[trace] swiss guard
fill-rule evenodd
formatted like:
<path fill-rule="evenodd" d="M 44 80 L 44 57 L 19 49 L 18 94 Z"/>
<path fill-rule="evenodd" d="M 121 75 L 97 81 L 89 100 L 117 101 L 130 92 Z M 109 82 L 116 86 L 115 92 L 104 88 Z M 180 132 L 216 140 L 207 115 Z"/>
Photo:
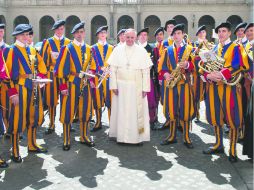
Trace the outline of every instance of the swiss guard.
<path fill-rule="evenodd" d="M 19 24 L 15 29 L 12 34 L 16 40 L 14 44 L 8 48 L 5 48 L 4 52 L 4 56 L 8 70 L 10 74 L 10 80 L 8 93 L 10 100 L 10 111 L 8 133 L 11 134 L 12 150 L 12 154 L 11 159 L 15 162 L 19 163 L 22 162 L 22 159 L 19 152 L 19 134 L 27 128 L 28 150 L 29 152 L 44 153 L 48 151 L 36 143 L 36 132 L 38 127 L 42 124 L 43 120 L 43 114 L 42 99 L 39 87 L 40 79 L 45 79 L 47 71 L 43 60 L 37 51 L 32 47 L 26 45 L 29 37 L 29 33 L 32 29 L 31 25 L 25 24 Z"/>
<path fill-rule="evenodd" d="M 85 23 L 81 22 L 81 23 L 76 24 L 71 32 L 74 36 L 74 40 L 69 44 L 61 49 L 60 55 L 55 68 L 55 74 L 61 79 L 67 79 L 65 80 L 61 80 L 62 82 L 59 87 L 62 95 L 62 103 L 60 115 L 60 120 L 63 125 L 63 138 L 64 136 L 63 150 L 68 151 L 70 148 L 70 133 L 71 125 L 73 121 L 75 113 L 78 112 L 79 119 L 80 123 L 80 142 L 89 146 L 94 146 L 94 142 L 89 136 L 89 120 L 91 115 L 92 105 L 92 100 L 90 92 L 90 87 L 88 78 L 87 74 L 92 61 L 91 47 L 84 42 L 85 36 L 85 31 L 84 27 Z"/>
<path fill-rule="evenodd" d="M 96 118 L 96 122 L 94 126 L 91 130 L 92 131 L 97 131 L 101 129 L 102 129 L 101 119 L 102 115 L 102 107 L 105 105 L 108 109 L 108 118 L 110 118 L 111 108 L 111 98 L 112 94 L 110 90 L 109 89 L 109 68 L 107 63 L 107 59 L 108 59 L 113 50 L 113 46 L 107 43 L 107 34 L 108 26 L 102 26 L 97 29 L 96 33 L 97 39 L 98 37 L 98 42 L 92 46 L 92 55 L 93 57 L 91 65 L 90 72 L 93 74 L 97 74 L 95 78 L 90 79 L 91 91 L 93 102 L 93 107 L 95 110 Z"/>
<path fill-rule="evenodd" d="M 63 20 L 57 20 L 51 29 L 54 31 L 54 36 L 50 38 L 43 41 L 42 47 L 40 53 L 47 67 L 48 72 L 47 73 L 47 78 L 51 79 L 53 82 L 46 84 L 45 89 L 45 95 L 46 103 L 48 107 L 49 115 L 50 120 L 49 127 L 46 132 L 46 134 L 50 134 L 54 132 L 55 130 L 55 125 L 56 107 L 58 103 L 59 97 L 59 82 L 56 76 L 54 76 L 54 69 L 56 62 L 57 59 L 59 55 L 60 49 L 64 46 L 68 45 L 70 42 L 69 38 L 64 37 L 65 25 L 65 21 Z"/>

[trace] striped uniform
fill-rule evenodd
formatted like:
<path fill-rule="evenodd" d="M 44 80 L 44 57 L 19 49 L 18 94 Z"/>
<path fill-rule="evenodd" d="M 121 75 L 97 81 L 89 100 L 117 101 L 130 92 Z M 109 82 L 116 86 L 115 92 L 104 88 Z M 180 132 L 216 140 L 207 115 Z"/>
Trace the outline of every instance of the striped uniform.
<path fill-rule="evenodd" d="M 171 141 L 176 141 L 176 121 L 179 120 L 180 124 L 183 128 L 184 136 L 183 134 L 184 142 L 191 143 L 189 136 L 189 132 L 191 121 L 193 118 L 194 112 L 193 99 L 193 95 L 192 90 L 190 84 L 190 78 L 189 80 L 190 73 L 194 71 L 194 64 L 190 60 L 188 69 L 185 69 L 186 80 L 181 80 L 172 88 L 168 88 L 165 92 L 164 97 L 163 112 L 166 117 L 170 122 L 170 131 L 169 135 L 166 140 Z M 171 73 L 176 67 L 178 62 L 184 57 L 191 52 L 192 46 L 185 44 L 180 48 L 176 48 L 174 44 L 166 48 L 163 53 L 160 60 L 160 64 L 163 66 L 160 72 L 160 76 L 164 76 L 165 73 Z"/>
<path fill-rule="evenodd" d="M 105 105 L 108 109 L 108 118 L 110 118 L 111 102 L 111 98 L 112 94 L 110 90 L 109 89 L 109 77 L 107 77 L 108 79 L 103 81 L 103 82 L 99 89 L 95 88 L 91 88 L 91 93 L 93 102 L 93 106 L 96 112 L 96 120 L 97 120 L 94 128 L 99 128 L 101 125 L 101 108 Z M 113 46 L 108 44 L 103 45 L 99 43 L 97 43 L 93 45 L 91 49 L 93 58 L 92 61 L 90 70 L 94 73 L 100 73 L 100 74 L 104 71 L 100 70 L 104 67 L 104 68 L 108 66 L 107 61 L 109 57 L 113 50 Z M 95 85 L 97 86 L 99 77 L 95 77 L 95 79 L 92 79 Z"/>
<path fill-rule="evenodd" d="M 61 49 L 59 57 L 56 64 L 54 72 L 60 79 L 68 79 L 60 84 L 60 90 L 68 90 L 70 95 L 62 97 L 61 104 L 61 110 L 60 121 L 64 127 L 64 145 L 70 145 L 70 127 L 73 121 L 75 113 L 78 111 L 79 118 L 80 124 L 80 139 L 83 143 L 85 141 L 89 142 L 90 140 L 88 135 L 89 127 L 89 120 L 91 115 L 92 101 L 90 91 L 90 87 L 87 83 L 85 86 L 83 80 L 79 76 L 80 71 L 86 71 L 88 64 L 92 61 L 91 52 L 91 47 L 85 43 L 83 46 L 79 46 L 73 42 L 66 46 Z"/>
<path fill-rule="evenodd" d="M 242 108 L 241 94 L 240 90 L 237 85 L 233 86 L 227 85 L 222 82 L 217 82 L 219 83 L 209 81 L 206 85 L 208 85 L 205 99 L 206 107 L 206 114 L 207 120 L 211 125 L 215 127 L 216 144 L 211 149 L 223 149 L 223 134 L 222 128 L 225 123 L 230 126 L 230 148 L 229 152 L 231 156 L 236 156 L 236 144 L 238 136 L 238 130 L 242 125 L 242 121 L 243 117 Z M 243 63 L 244 61 L 240 51 L 240 47 L 236 44 L 231 42 L 223 46 L 219 43 L 214 49 L 217 55 L 225 59 L 224 69 L 220 70 L 223 76 L 226 80 L 232 79 L 230 77 L 242 71 L 244 65 Z M 200 71 L 204 76 L 207 79 L 206 77 L 208 73 L 204 73 Z"/>
<path fill-rule="evenodd" d="M 43 122 L 43 115 L 42 98 L 40 92 L 39 85 L 37 88 L 38 96 L 36 96 L 36 101 L 34 101 L 34 87 L 32 82 L 32 78 L 34 73 L 34 64 L 38 65 L 37 76 L 44 79 L 47 72 L 45 64 L 43 60 L 33 47 L 21 47 L 15 43 L 9 48 L 5 48 L 4 53 L 8 59 L 6 59 L 6 63 L 10 76 L 11 80 L 8 92 L 10 97 L 17 94 L 19 98 L 19 104 L 16 106 L 10 105 L 8 134 L 12 134 L 12 152 L 14 157 L 19 157 L 19 133 L 23 132 L 28 127 L 28 150 L 33 152 L 41 148 L 36 142 L 36 130 Z M 34 55 L 36 58 L 36 60 L 31 62 L 30 55 Z"/>
<path fill-rule="evenodd" d="M 200 57 L 198 56 L 196 56 L 194 62 L 196 71 L 193 74 L 193 82 L 194 102 L 195 112 L 195 116 L 198 120 L 200 117 L 199 110 L 200 106 L 200 102 L 204 100 L 206 85 L 206 84 L 201 78 L 199 73 L 199 69 L 198 64 L 200 60 Z M 196 47 L 197 48 L 198 48 L 200 43 L 201 42 L 197 41 L 192 44 L 193 46 L 194 52 Z"/>
<path fill-rule="evenodd" d="M 3 55 L 3 48 L 0 48 L 0 79 L 1 81 L 8 80 L 9 78 L 9 74 L 6 68 L 6 66 Z M 2 109 L 4 108 L 0 107 L 0 138 L 5 132 L 5 125 L 3 120 Z M 2 159 L 0 155 L 0 167 L 5 165 L 6 164 L 5 160 Z"/>
<path fill-rule="evenodd" d="M 69 39 L 64 37 L 60 40 L 54 36 L 50 38 L 43 41 L 42 47 L 40 53 L 47 67 L 48 72 L 46 77 L 54 81 L 45 85 L 45 101 L 49 109 L 50 124 L 49 128 L 54 129 L 55 127 L 55 117 L 56 113 L 55 113 L 58 102 L 59 94 L 58 90 L 59 86 L 59 82 L 57 78 L 54 75 L 53 70 L 54 72 L 54 67 L 56 63 L 56 59 L 53 58 L 51 53 L 54 52 L 59 52 L 61 48 L 61 47 L 65 46 L 70 43 Z"/>
<path fill-rule="evenodd" d="M 3 120 L 6 127 L 7 129 L 8 127 L 8 112 L 9 106 L 8 89 L 8 85 L 4 82 L 6 81 L 2 81 L 1 84 L 1 93 L 0 100 L 2 108 L 1 109 Z M 3 51 L 3 49 L 7 47 L 9 47 L 9 45 L 5 44 L 4 44 L 0 47 L 0 51 L 4 52 Z"/>

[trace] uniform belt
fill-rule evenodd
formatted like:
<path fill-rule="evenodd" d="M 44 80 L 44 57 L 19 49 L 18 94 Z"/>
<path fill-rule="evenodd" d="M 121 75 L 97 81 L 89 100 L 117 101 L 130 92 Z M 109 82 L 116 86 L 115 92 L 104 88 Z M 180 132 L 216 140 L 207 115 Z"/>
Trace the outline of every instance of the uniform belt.
<path fill-rule="evenodd" d="M 33 74 L 23 74 L 19 75 L 20 78 L 29 79 L 33 79 Z"/>

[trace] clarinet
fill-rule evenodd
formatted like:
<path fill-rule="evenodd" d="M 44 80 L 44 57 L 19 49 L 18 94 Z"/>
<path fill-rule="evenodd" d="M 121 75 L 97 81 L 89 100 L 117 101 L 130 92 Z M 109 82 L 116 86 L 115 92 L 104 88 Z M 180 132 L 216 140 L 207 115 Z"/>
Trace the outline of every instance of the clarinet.
<path fill-rule="evenodd" d="M 79 97 L 83 96 L 84 91 L 84 87 L 88 84 L 88 79 L 86 75 L 82 75 L 84 76 L 81 78 L 81 86 L 80 93 Z M 88 72 L 90 70 L 92 59 L 92 51 L 90 51 L 90 58 L 86 69 L 85 72 Z"/>

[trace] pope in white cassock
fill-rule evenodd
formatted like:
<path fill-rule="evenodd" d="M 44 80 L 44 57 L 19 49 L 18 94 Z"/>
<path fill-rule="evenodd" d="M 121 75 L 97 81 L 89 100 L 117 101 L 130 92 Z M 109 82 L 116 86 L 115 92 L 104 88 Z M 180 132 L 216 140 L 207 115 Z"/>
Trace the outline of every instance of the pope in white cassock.
<path fill-rule="evenodd" d="M 110 88 L 113 92 L 112 101 L 112 109 L 110 121 L 109 137 L 115 137 L 119 143 L 127 143 L 138 144 L 144 141 L 150 141 L 150 130 L 149 119 L 148 104 L 146 95 L 150 90 L 150 67 L 152 66 L 152 62 L 146 50 L 141 46 L 135 44 L 136 38 L 136 31 L 133 29 L 127 29 L 125 33 L 126 41 L 123 45 L 120 45 L 115 48 L 108 60 L 108 65 L 109 63 L 111 71 L 110 78 Z"/>

